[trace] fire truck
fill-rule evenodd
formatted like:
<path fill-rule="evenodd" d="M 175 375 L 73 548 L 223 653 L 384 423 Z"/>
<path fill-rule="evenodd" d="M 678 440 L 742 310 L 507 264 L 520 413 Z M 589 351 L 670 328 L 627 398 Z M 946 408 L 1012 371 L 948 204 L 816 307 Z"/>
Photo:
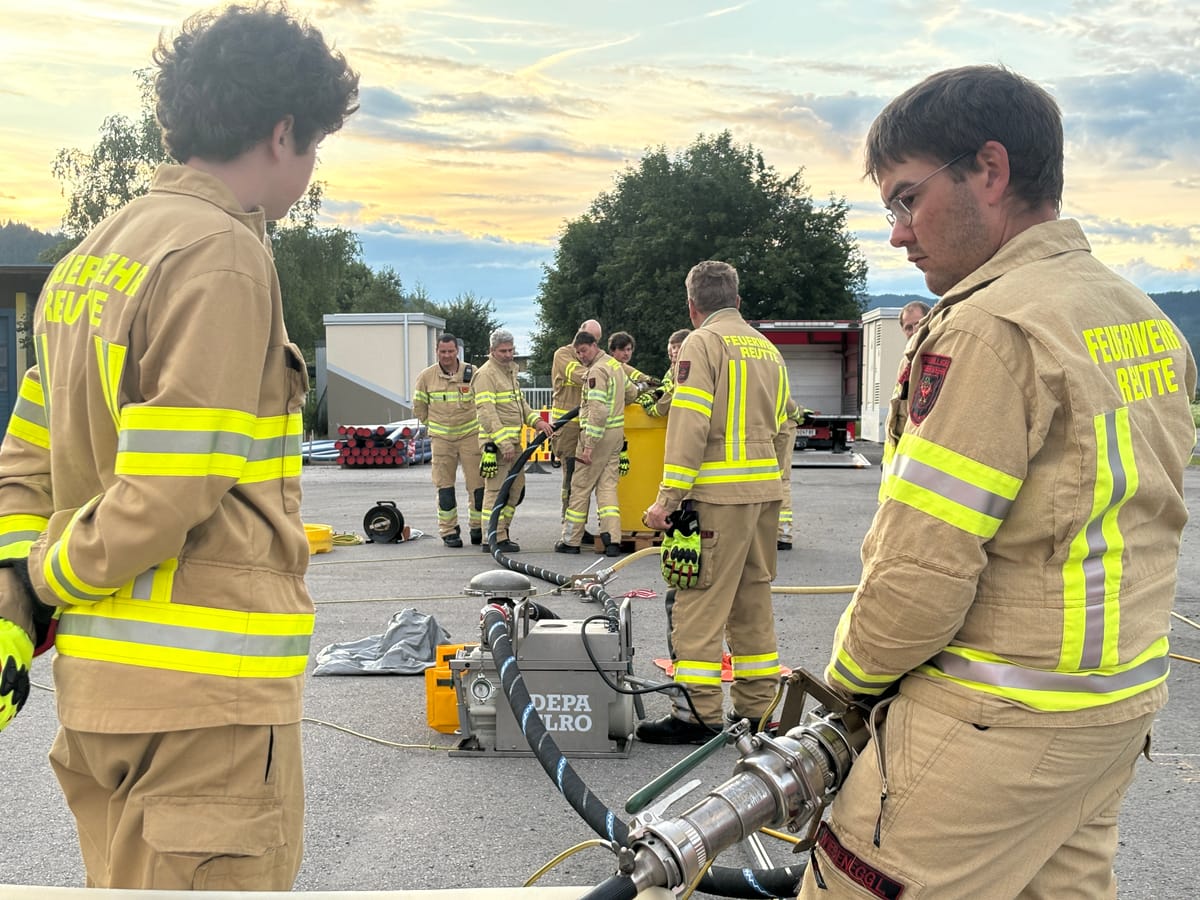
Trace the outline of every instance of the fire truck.
<path fill-rule="evenodd" d="M 791 393 L 797 403 L 815 413 L 810 424 L 798 428 L 795 450 L 813 449 L 843 452 L 854 442 L 856 423 L 860 415 L 860 386 L 862 374 L 862 349 L 863 327 L 860 321 L 762 320 L 750 323 L 779 348 L 787 367 Z"/>

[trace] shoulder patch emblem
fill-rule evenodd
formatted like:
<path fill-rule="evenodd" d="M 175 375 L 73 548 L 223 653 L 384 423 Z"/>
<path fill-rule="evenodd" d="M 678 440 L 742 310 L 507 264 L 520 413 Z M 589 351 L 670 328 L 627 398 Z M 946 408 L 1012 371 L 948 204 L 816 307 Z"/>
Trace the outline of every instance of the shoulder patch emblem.
<path fill-rule="evenodd" d="M 589 377 L 589 388 L 596 388 L 596 377 Z"/>
<path fill-rule="evenodd" d="M 912 424 L 918 425 L 925 420 L 932 411 L 946 378 L 951 361 L 951 357 L 935 354 L 921 354 L 921 374 L 919 382 L 910 390 L 911 404 L 909 412 L 909 419 Z"/>
<path fill-rule="evenodd" d="M 681 384 L 686 382 L 690 371 L 690 361 L 681 361 L 677 363 L 676 381 Z"/>

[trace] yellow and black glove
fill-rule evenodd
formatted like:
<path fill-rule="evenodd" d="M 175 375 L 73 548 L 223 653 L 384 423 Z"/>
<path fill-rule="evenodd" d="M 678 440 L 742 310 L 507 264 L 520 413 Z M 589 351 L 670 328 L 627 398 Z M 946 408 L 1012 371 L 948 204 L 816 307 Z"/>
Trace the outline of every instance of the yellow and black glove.
<path fill-rule="evenodd" d="M 679 509 L 668 516 L 668 526 L 665 532 L 661 552 L 661 567 L 664 581 L 673 587 L 688 589 L 693 588 L 698 584 L 701 564 L 701 539 L 698 515 L 692 510 Z"/>
<path fill-rule="evenodd" d="M 620 477 L 628 474 L 630 470 L 630 459 L 627 448 L 627 442 L 625 440 L 619 453 L 619 460 L 618 469 Z"/>
<path fill-rule="evenodd" d="M 646 391 L 636 397 L 636 401 L 648 413 L 652 412 L 655 408 L 659 399 L 663 396 L 663 390 L 660 388 Z"/>
<path fill-rule="evenodd" d="M 0 619 L 0 731 L 4 730 L 24 705 L 30 691 L 29 670 L 32 662 L 34 648 L 33 643 L 22 627 L 6 619 Z"/>
<path fill-rule="evenodd" d="M 493 442 L 488 442 L 484 443 L 479 470 L 481 476 L 485 478 L 491 478 L 496 476 L 498 472 L 498 455 L 499 451 L 497 445 Z"/>

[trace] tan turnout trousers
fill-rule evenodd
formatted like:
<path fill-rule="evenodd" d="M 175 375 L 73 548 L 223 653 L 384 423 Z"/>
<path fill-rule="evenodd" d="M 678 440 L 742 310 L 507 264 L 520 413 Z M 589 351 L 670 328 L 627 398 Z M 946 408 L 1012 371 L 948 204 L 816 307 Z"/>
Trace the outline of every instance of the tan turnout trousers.
<path fill-rule="evenodd" d="M 1111 900 L 1117 896 L 1112 864 L 1116 852 L 1118 811 L 1139 754 L 1147 748 L 1153 714 L 1116 724 L 1078 727 L 981 727 L 947 716 L 902 694 L 888 708 L 882 734 L 888 789 L 882 808 L 879 848 L 873 839 L 880 810 L 881 782 L 875 742 L 868 743 L 831 808 L 827 831 L 823 830 L 802 884 L 799 900 L 834 900 L 902 896 L 904 900 L 963 898 L 980 900 Z"/>
<path fill-rule="evenodd" d="M 431 437 L 432 458 L 431 465 L 432 480 L 438 492 L 438 533 L 442 537 L 456 532 L 459 526 L 456 491 L 457 470 L 461 466 L 466 486 L 469 511 L 469 529 L 481 528 L 481 510 L 483 498 L 484 479 L 479 472 L 481 452 L 476 432 L 471 432 L 454 439 L 438 436 Z"/>
<path fill-rule="evenodd" d="M 256 891 L 289 891 L 300 867 L 303 845 L 304 791 L 299 723 L 287 725 L 234 725 L 145 734 L 98 734 L 60 728 L 48 757 L 77 823 L 88 887 L 130 889 Z"/>
<path fill-rule="evenodd" d="M 578 547 L 583 539 L 592 493 L 596 495 L 597 511 L 600 531 L 608 533 L 612 541 L 620 542 L 622 532 L 618 497 L 619 455 L 623 439 L 623 429 L 614 429 L 606 432 L 592 450 L 592 461 L 590 465 L 575 458 L 569 500 L 564 514 L 562 538 L 563 542 Z"/>

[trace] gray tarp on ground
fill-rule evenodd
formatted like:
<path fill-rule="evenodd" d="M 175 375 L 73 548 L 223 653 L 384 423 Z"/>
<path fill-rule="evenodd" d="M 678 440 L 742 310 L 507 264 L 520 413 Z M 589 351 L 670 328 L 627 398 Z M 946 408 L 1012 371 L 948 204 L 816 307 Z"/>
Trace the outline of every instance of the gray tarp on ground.
<path fill-rule="evenodd" d="M 436 663 L 436 648 L 438 644 L 449 643 L 450 635 L 432 615 L 424 614 L 413 608 L 407 608 L 392 615 L 384 632 L 354 641 L 329 644 L 317 653 L 315 675 L 400 674 L 421 674 Z"/>

